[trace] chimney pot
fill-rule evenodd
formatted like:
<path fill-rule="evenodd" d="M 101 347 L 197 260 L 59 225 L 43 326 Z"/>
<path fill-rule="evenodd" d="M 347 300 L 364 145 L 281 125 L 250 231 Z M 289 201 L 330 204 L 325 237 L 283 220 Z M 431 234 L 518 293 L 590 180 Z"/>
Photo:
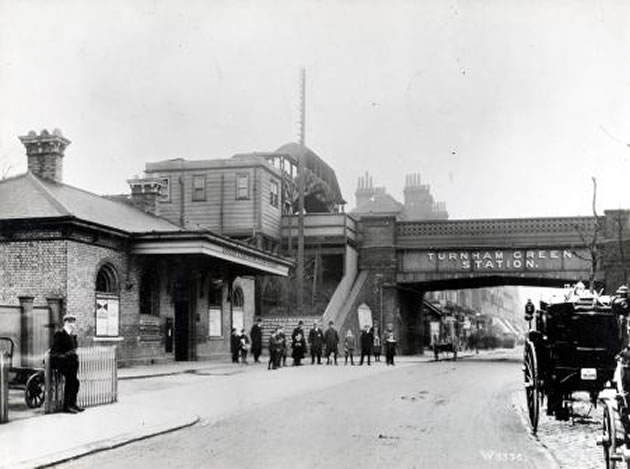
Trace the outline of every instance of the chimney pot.
<path fill-rule="evenodd" d="M 163 184 L 162 180 L 158 178 L 136 178 L 127 181 L 131 189 L 131 200 L 134 206 L 148 213 L 156 215 L 158 214 L 158 206 Z"/>
<path fill-rule="evenodd" d="M 62 182 L 63 164 L 64 153 L 67 146 L 72 142 L 64 137 L 59 129 L 55 129 L 52 134 L 45 129 L 43 129 L 38 136 L 34 130 L 29 131 L 27 135 L 18 137 L 25 147 L 28 160 L 28 170 L 37 176 L 58 182 Z"/>

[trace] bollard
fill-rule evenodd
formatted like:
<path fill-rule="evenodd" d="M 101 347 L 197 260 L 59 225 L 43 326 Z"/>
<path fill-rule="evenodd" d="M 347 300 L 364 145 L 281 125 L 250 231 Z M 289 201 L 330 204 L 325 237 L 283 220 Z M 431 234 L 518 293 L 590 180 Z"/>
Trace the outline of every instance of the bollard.
<path fill-rule="evenodd" d="M 45 381 L 45 391 L 44 410 L 46 414 L 57 412 L 63 408 L 64 390 L 65 381 L 62 375 L 55 370 L 52 370 L 50 361 L 50 352 L 48 351 L 45 355 L 44 365 Z"/>
<path fill-rule="evenodd" d="M 10 360 L 7 353 L 3 351 L 4 352 L 0 352 L 0 423 L 5 423 L 9 421 L 8 414 L 9 380 L 9 374 Z"/>

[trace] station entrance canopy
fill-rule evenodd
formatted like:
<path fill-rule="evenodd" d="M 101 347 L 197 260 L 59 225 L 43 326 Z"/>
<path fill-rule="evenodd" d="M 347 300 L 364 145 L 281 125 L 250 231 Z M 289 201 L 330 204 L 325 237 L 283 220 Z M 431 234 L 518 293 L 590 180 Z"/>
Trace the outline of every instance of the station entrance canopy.
<path fill-rule="evenodd" d="M 138 255 L 202 255 L 235 265 L 234 271 L 244 275 L 267 274 L 287 276 L 290 268 L 294 264 L 291 260 L 271 254 L 211 233 L 194 232 L 169 232 L 144 234 L 134 237 L 131 253 Z"/>

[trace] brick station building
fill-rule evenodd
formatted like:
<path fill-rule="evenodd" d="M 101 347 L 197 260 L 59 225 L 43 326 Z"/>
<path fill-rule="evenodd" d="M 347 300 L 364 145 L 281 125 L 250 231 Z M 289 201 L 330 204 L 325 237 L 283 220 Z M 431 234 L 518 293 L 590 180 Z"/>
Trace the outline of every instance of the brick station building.
<path fill-rule="evenodd" d="M 125 199 L 103 197 L 63 183 L 62 172 L 65 148 L 71 143 L 57 130 L 51 133 L 45 130 L 38 135 L 34 131 L 20 138 L 25 146 L 28 159 L 27 173 L 0 181 L 0 334 L 12 337 L 17 345 L 16 362 L 26 366 L 39 366 L 44 352 L 49 347 L 52 334 L 66 312 L 77 315 L 79 345 L 86 346 L 97 344 L 116 344 L 120 365 L 223 357 L 228 353 L 231 327 L 250 329 L 253 322 L 254 276 L 260 274 L 286 276 L 292 261 L 206 230 L 183 227 L 154 214 L 163 182 L 150 178 L 130 180 L 131 196 Z"/>

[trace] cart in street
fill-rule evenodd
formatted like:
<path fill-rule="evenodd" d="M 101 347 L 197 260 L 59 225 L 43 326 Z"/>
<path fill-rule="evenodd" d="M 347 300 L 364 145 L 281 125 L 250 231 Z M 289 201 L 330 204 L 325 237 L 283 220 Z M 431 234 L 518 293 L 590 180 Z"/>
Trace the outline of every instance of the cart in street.
<path fill-rule="evenodd" d="M 20 389 L 24 390 L 24 396 L 26 405 L 30 408 L 38 408 L 43 404 L 45 393 L 45 377 L 43 368 L 20 367 L 13 364 L 15 347 L 15 343 L 13 339 L 9 337 L 0 336 L 0 350 L 5 351 L 11 364 L 9 368 L 9 389 Z"/>

